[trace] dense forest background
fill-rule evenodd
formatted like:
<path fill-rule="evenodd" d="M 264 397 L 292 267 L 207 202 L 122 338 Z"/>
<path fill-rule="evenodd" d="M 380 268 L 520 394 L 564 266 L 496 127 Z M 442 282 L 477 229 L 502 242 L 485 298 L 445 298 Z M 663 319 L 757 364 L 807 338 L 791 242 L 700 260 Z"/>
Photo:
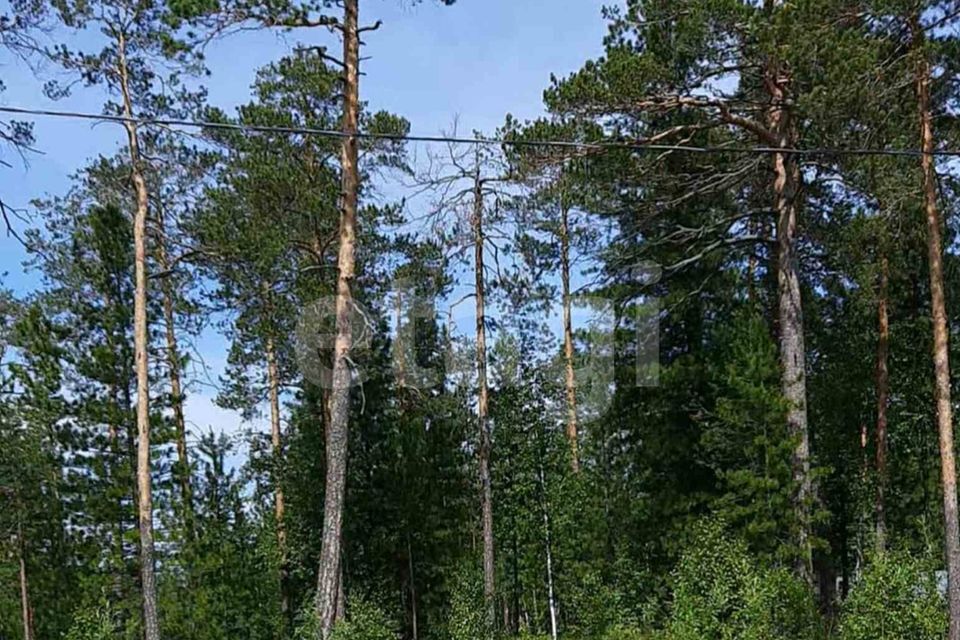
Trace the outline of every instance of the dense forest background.
<path fill-rule="evenodd" d="M 413 132 L 405 117 L 364 99 L 363 44 L 390 26 L 367 22 L 359 0 L 57 0 L 8 0 L 0 16 L 2 55 L 29 65 L 45 95 L 55 100 L 86 91 L 109 97 L 101 112 L 30 112 L 29 105 L 0 105 L 3 164 L 18 165 L 38 152 L 33 137 L 52 117 L 117 129 L 126 144 L 76 169 L 64 193 L 37 193 L 22 211 L 0 193 L 8 246 L 23 246 L 38 286 L 27 294 L 0 291 L 0 629 L 2 640 L 208 639 L 465 640 L 500 637 L 604 639 L 960 639 L 960 548 L 953 425 L 957 313 L 960 5 L 953 0 L 633 0 L 605 8 L 604 53 L 570 74 L 544 79 L 544 117 L 527 121 L 504 114 L 496 131 Z M 247 101 L 236 110 L 212 104 L 204 90 L 206 46 L 254 29 L 287 33 L 288 53 L 263 62 Z M 227 364 L 216 383 L 218 405 L 241 416 L 241 431 L 196 426 L 186 400 L 204 381 L 193 344 L 213 331 L 222 336 Z"/>

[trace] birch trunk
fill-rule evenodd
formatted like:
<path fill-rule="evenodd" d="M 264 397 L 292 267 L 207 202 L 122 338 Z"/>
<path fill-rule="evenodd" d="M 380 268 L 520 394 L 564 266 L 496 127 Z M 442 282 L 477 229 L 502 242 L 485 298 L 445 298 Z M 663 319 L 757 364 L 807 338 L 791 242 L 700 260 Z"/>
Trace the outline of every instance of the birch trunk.
<path fill-rule="evenodd" d="M 538 469 L 539 481 L 542 498 L 541 508 L 545 539 L 545 553 L 548 603 L 550 620 L 550 634 L 551 640 L 557 640 L 558 636 L 557 611 L 554 584 L 551 530 L 551 524 L 549 516 L 549 503 L 546 491 L 545 474 L 541 458 Z"/>
<path fill-rule="evenodd" d="M 328 640 L 337 618 L 339 593 L 343 588 L 341 581 L 341 536 L 346 479 L 351 373 L 349 359 L 352 342 L 351 327 L 352 299 L 351 286 L 355 272 L 355 229 L 357 213 L 359 180 L 358 159 L 359 61 L 358 0 L 344 0 L 343 38 L 344 88 L 343 138 L 341 151 L 342 207 L 340 224 L 336 308 L 336 333 L 332 382 L 330 393 L 330 420 L 327 431 L 326 472 L 323 536 L 317 587 L 317 610 L 322 640 Z"/>
<path fill-rule="evenodd" d="M 960 640 L 960 526 L 958 522 L 954 441 L 950 383 L 948 331 L 946 311 L 942 257 L 941 222 L 937 199 L 937 178 L 932 153 L 935 149 L 930 100 L 931 70 L 924 52 L 924 37 L 917 15 L 911 23 L 914 50 L 918 55 L 915 79 L 921 140 L 924 205 L 926 223 L 933 338 L 933 359 L 935 378 L 934 390 L 940 455 L 944 518 L 944 542 L 948 576 L 949 640 Z"/>
<path fill-rule="evenodd" d="M 125 37 L 122 30 L 117 37 L 118 65 L 117 69 L 122 94 L 124 122 L 132 166 L 131 175 L 136 194 L 136 208 L 133 227 L 135 275 L 134 314 L 134 343 L 137 390 L 136 420 L 138 437 L 137 450 L 137 470 L 138 522 L 140 538 L 140 570 L 144 632 L 144 640 L 159 640 L 159 635 L 154 560 L 150 441 L 147 304 L 146 225 L 148 216 L 149 200 L 147 185 L 143 172 L 137 125 L 133 120 L 132 98 L 130 92 Z"/>

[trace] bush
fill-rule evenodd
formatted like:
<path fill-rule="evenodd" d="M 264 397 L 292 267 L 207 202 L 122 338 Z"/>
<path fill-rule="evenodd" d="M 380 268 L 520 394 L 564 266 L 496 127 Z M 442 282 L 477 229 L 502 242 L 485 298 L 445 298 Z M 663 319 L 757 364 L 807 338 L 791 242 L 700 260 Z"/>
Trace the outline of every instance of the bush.
<path fill-rule="evenodd" d="M 345 620 L 337 624 L 333 631 L 332 640 L 397 640 L 399 635 L 395 625 L 381 607 L 369 600 L 362 598 L 351 598 L 347 607 L 347 616 Z"/>
<path fill-rule="evenodd" d="M 482 576 L 472 563 L 465 563 L 455 574 L 452 583 L 450 606 L 450 613 L 447 623 L 447 635 L 452 640 L 473 640 L 490 637 L 482 584 Z"/>
<path fill-rule="evenodd" d="M 771 638 L 782 640 L 811 640 L 819 635 L 820 623 L 813 596 L 809 589 L 785 570 L 764 569 L 750 556 L 744 543 L 732 537 L 721 522 L 710 520 L 698 525 L 691 544 L 684 553 L 674 575 L 672 607 L 665 634 L 669 640 L 763 640 Z"/>
<path fill-rule="evenodd" d="M 566 599 L 566 614 L 572 617 L 572 627 L 576 630 L 578 637 L 606 639 L 614 630 L 621 630 L 635 626 L 636 620 L 622 593 L 605 583 L 599 574 L 593 571 L 585 571 L 576 583 L 572 584 Z M 616 636 L 609 636 L 613 640 Z"/>
<path fill-rule="evenodd" d="M 397 640 L 399 635 L 396 626 L 378 605 L 368 599 L 360 597 L 351 597 L 347 604 L 346 618 L 336 624 L 332 633 L 332 640 Z M 299 614 L 294 636 L 295 640 L 315 640 L 320 637 L 320 622 L 315 609 L 313 598 L 307 598 L 305 605 Z"/>
<path fill-rule="evenodd" d="M 615 624 L 607 629 L 599 638 L 599 640 L 646 640 L 650 637 L 636 627 L 631 625 Z"/>
<path fill-rule="evenodd" d="M 70 628 L 65 636 L 65 640 L 115 640 L 118 636 L 117 630 L 109 605 L 104 604 L 90 609 L 84 608 L 76 615 Z"/>
<path fill-rule="evenodd" d="M 841 610 L 840 640 L 898 640 L 906 638 L 913 640 L 939 640 L 945 636 L 948 626 L 946 604 L 937 587 L 934 566 L 907 554 L 889 553 L 877 556 L 870 561 L 864 573 L 849 594 Z"/>

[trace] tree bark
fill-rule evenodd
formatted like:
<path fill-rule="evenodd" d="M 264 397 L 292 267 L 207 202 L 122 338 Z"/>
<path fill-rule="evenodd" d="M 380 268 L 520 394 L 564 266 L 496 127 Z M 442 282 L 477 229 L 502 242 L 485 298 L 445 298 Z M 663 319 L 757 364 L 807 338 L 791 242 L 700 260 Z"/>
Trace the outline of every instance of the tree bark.
<path fill-rule="evenodd" d="M 193 499 L 189 459 L 186 437 L 186 428 L 178 343 L 175 322 L 175 296 L 171 282 L 170 265 L 166 249 L 165 222 L 163 212 L 158 212 L 157 219 L 158 230 L 157 247 L 158 265 L 162 273 L 166 274 L 161 281 L 161 285 L 168 372 L 171 394 L 171 403 L 173 412 L 177 454 L 178 458 L 176 475 L 180 486 L 184 520 L 189 534 L 193 535 Z"/>
<path fill-rule="evenodd" d="M 774 153 L 773 158 L 775 177 L 774 184 L 777 244 L 778 319 L 781 372 L 781 391 L 787 403 L 787 424 L 789 436 L 796 442 L 792 457 L 793 479 L 795 485 L 794 506 L 798 524 L 796 542 L 799 552 L 797 568 L 799 575 L 812 585 L 813 569 L 810 535 L 810 506 L 815 496 L 810 471 L 810 446 L 806 399 L 805 354 L 800 278 L 796 248 L 797 212 L 797 192 L 800 176 L 796 158 L 788 153 Z M 796 138 L 789 108 L 790 76 L 777 65 L 771 65 L 766 82 L 773 105 L 769 114 L 769 128 L 784 149 L 795 146 Z"/>
<path fill-rule="evenodd" d="M 343 139 L 341 149 L 342 208 L 340 221 L 336 313 L 336 332 L 329 421 L 326 440 L 326 476 L 323 535 L 317 589 L 317 610 L 322 640 L 328 640 L 336 620 L 338 608 L 338 592 L 344 587 L 340 583 L 341 539 L 347 463 L 350 392 L 352 374 L 349 359 L 352 344 L 351 319 L 353 305 L 351 287 L 355 272 L 355 231 L 358 202 L 359 174 L 358 164 L 359 56 L 358 0 L 344 0 L 343 39 L 344 85 Z"/>
<path fill-rule="evenodd" d="M 944 543 L 948 578 L 949 640 L 960 640 L 960 526 L 958 522 L 954 441 L 950 384 L 948 330 L 945 302 L 940 214 L 937 201 L 937 176 L 932 153 L 935 149 L 930 100 L 931 71 L 924 50 L 924 38 L 918 15 L 913 17 L 911 26 L 914 51 L 917 55 L 916 84 L 922 155 L 921 160 L 929 269 L 933 341 L 933 360 L 935 377 L 934 396 L 938 429 L 944 516 Z"/>
<path fill-rule="evenodd" d="M 125 38 L 122 30 L 118 36 L 118 72 L 123 102 L 124 125 L 127 135 L 132 168 L 131 176 L 136 195 L 136 208 L 133 227 L 135 275 L 134 314 L 134 343 L 137 392 L 136 422 L 138 435 L 137 458 L 138 521 L 140 537 L 140 569 L 144 633 L 145 640 L 159 640 L 159 630 L 155 581 L 150 446 L 147 303 L 146 227 L 149 205 L 147 184 L 143 172 L 137 126 L 133 119 L 132 100 L 130 92 Z"/>
<path fill-rule="evenodd" d="M 492 441 L 488 416 L 488 388 L 486 354 L 484 265 L 483 189 L 478 156 L 474 179 L 474 207 L 472 224 L 474 233 L 474 260 L 476 319 L 476 359 L 478 380 L 479 476 L 481 488 L 481 509 L 483 549 L 484 596 L 488 614 L 488 621 L 491 631 L 496 620 L 495 597 L 495 558 L 493 520 L 492 487 L 490 464 Z"/>
<path fill-rule="evenodd" d="M 579 457 L 577 413 L 576 388 L 574 369 L 574 352 L 571 311 L 570 273 L 569 211 L 565 204 L 561 202 L 561 223 L 560 230 L 561 252 L 561 268 L 564 348 L 565 374 L 565 386 L 568 414 L 566 429 L 571 455 L 571 466 L 574 473 L 578 473 L 580 468 Z"/>
<path fill-rule="evenodd" d="M 889 402 L 889 373 L 888 368 L 889 338 L 888 297 L 889 262 L 885 247 L 881 247 L 877 310 L 878 334 L 876 358 L 876 427 L 875 442 L 876 446 L 875 459 L 877 479 L 875 503 L 876 526 L 875 531 L 877 551 L 883 552 L 886 546 L 886 529 L 885 498 L 888 478 L 887 465 L 887 410 Z"/>
<path fill-rule="evenodd" d="M 279 560 L 279 585 L 281 601 L 281 615 L 285 623 L 293 622 L 290 605 L 288 583 L 289 570 L 287 550 L 285 522 L 285 501 L 281 475 L 279 471 L 283 455 L 282 445 L 279 397 L 280 379 L 275 344 L 271 335 L 265 339 L 265 353 L 267 364 L 268 394 L 270 409 L 271 435 L 273 462 L 272 467 L 273 471 L 276 535 Z"/>

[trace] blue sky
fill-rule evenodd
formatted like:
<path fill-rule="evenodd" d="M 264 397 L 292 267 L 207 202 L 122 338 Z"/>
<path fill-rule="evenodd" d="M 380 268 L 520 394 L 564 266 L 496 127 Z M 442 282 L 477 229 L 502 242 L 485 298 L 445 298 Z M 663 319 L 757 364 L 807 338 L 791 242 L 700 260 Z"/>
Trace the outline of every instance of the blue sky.
<path fill-rule="evenodd" d="M 562 76 L 580 67 L 586 59 L 600 55 L 606 27 L 600 13 L 604 2 L 592 0 L 460 0 L 449 8 L 427 1 L 414 6 L 407 0 L 361 0 L 361 22 L 384 21 L 380 30 L 366 34 L 361 95 L 375 109 L 387 109 L 409 119 L 413 133 L 434 134 L 449 127 L 457 117 L 461 132 L 491 131 L 502 123 L 507 112 L 523 120 L 542 114 L 541 96 L 551 73 Z M 25 166 L 15 162 L 13 168 L 0 168 L 0 192 L 10 205 L 27 208 L 31 198 L 64 193 L 69 185 L 68 175 L 99 154 L 111 154 L 120 147 L 122 135 L 119 126 L 39 117 L 35 125 L 37 154 L 30 156 Z M 288 52 L 296 43 L 325 44 L 337 51 L 337 43 L 325 30 L 312 33 L 247 32 L 213 44 L 206 53 L 211 76 L 204 81 L 211 103 L 228 109 L 247 101 L 256 69 Z M 104 96 L 91 89 L 77 88 L 69 98 L 53 103 L 43 96 L 40 83 L 22 62 L 0 56 L 0 76 L 7 88 L 0 96 L 0 104 L 99 112 Z M 0 271 L 5 272 L 4 284 L 22 295 L 37 285 L 37 277 L 23 272 L 23 253 L 15 238 L 0 237 Z M 213 406 L 210 387 L 196 385 L 187 408 L 195 428 L 236 426 L 239 418 Z M 215 381 L 226 349 L 222 339 L 208 331 L 197 346 Z"/>

